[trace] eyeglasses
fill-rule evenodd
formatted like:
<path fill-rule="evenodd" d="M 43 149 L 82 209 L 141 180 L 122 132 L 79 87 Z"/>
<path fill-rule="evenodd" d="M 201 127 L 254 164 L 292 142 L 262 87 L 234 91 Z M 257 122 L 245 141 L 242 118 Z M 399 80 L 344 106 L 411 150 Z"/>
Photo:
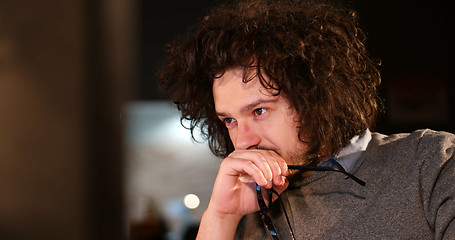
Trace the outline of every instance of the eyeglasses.
<path fill-rule="evenodd" d="M 303 172 L 308 171 L 332 171 L 339 172 L 344 174 L 348 177 L 352 179 L 360 185 L 365 186 L 365 182 L 359 179 L 353 175 L 349 173 L 336 161 L 334 157 L 330 157 L 329 160 L 334 164 L 331 166 L 308 166 L 292 165 L 288 165 L 288 169 L 299 170 Z M 260 208 L 259 212 L 270 239 L 279 240 L 278 234 L 270 218 L 267 214 L 271 209 L 271 208 L 267 206 L 264 200 L 260 186 L 256 184 L 256 190 L 258 203 Z M 267 190 L 267 194 L 269 206 L 271 206 L 273 193 L 277 196 L 284 213 L 289 229 L 291 239 L 295 240 L 295 237 L 286 211 L 281 199 L 280 195 L 272 188 Z"/>

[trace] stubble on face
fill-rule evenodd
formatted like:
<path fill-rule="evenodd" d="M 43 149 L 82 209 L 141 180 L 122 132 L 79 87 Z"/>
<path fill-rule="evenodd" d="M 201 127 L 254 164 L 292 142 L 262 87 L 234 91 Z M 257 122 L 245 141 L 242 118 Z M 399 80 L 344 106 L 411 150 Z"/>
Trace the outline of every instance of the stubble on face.
<path fill-rule="evenodd" d="M 312 165 L 318 162 L 312 158 L 308 156 L 307 151 L 308 153 L 308 148 L 307 144 L 303 141 L 299 141 L 292 149 L 291 151 L 283 152 L 277 149 L 272 147 L 258 146 L 253 147 L 250 149 L 268 150 L 276 152 L 279 155 L 283 158 L 288 165 Z M 296 128 L 297 132 L 299 128 Z"/>

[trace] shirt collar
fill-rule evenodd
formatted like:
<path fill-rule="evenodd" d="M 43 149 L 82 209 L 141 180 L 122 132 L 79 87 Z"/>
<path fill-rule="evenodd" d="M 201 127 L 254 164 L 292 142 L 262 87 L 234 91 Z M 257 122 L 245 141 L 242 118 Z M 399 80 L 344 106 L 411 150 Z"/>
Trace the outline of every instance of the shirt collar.
<path fill-rule="evenodd" d="M 339 151 L 335 156 L 337 162 L 342 165 L 345 170 L 353 175 L 357 171 L 364 159 L 363 156 L 366 149 L 371 139 L 371 133 L 369 129 L 366 129 L 362 135 L 357 135 L 352 138 L 347 146 L 343 147 Z M 324 161 L 317 165 L 324 166 L 331 165 L 330 161 Z"/>

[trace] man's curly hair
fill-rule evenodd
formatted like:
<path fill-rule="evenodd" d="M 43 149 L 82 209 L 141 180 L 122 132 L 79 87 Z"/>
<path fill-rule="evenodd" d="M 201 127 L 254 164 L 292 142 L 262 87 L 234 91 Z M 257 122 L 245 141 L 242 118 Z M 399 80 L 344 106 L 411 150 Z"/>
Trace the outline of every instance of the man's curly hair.
<path fill-rule="evenodd" d="M 214 9 L 181 40 L 168 44 L 167 51 L 168 56 L 159 72 L 159 79 L 162 87 L 172 93 L 172 98 L 181 112 L 181 120 L 190 123 L 186 126 L 193 133 L 195 129 L 200 128 L 213 153 L 218 156 L 225 157 L 232 152 L 234 148 L 224 123 L 219 120 L 216 114 L 212 92 L 213 80 L 230 68 L 239 66 L 255 71 L 263 86 L 276 89 L 278 94 L 283 94 L 299 115 L 300 119 L 299 138 L 307 143 L 310 148 L 307 156 L 318 156 L 323 150 L 335 155 L 339 148 L 346 145 L 353 136 L 361 134 L 372 125 L 379 109 L 377 91 L 381 78 L 378 69 L 379 63 L 368 57 L 364 44 L 366 35 L 359 27 L 357 16 L 354 11 L 328 2 L 297 0 L 246 0 L 227 5 L 221 5 Z M 244 76 L 244 81 L 251 79 Z"/>

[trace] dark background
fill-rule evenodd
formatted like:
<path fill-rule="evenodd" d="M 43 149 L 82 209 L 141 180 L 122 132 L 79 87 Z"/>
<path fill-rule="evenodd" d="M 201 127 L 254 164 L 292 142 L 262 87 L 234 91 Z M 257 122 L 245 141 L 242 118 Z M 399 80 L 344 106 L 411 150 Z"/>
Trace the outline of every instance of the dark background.
<path fill-rule="evenodd" d="M 360 23 L 363 29 L 367 34 L 367 48 L 371 56 L 382 60 L 382 81 L 381 96 L 384 101 L 385 111 L 378 120 L 373 130 L 385 133 L 406 132 L 421 128 L 429 128 L 454 132 L 455 128 L 455 122 L 453 106 L 454 99 L 453 68 L 455 64 L 454 56 L 455 9 L 449 1 L 412 0 L 398 1 L 359 1 L 344 1 L 357 11 L 360 17 Z M 161 93 L 157 90 L 157 83 L 154 75 L 158 65 L 164 59 L 164 48 L 165 44 L 186 31 L 187 28 L 201 19 L 210 7 L 216 5 L 219 1 L 200 0 L 196 1 L 180 1 L 174 0 L 163 2 L 142 0 L 140 8 L 140 33 L 139 42 L 140 63 L 139 80 L 135 99 L 144 100 L 160 100 L 167 99 L 165 94 Z"/>

